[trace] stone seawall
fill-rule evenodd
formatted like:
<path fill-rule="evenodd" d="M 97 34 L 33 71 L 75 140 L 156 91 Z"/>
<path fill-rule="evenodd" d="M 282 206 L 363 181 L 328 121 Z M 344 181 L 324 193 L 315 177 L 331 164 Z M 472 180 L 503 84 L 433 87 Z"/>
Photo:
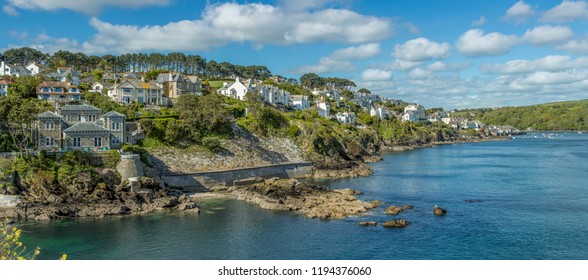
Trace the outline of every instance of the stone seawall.
<path fill-rule="evenodd" d="M 309 162 L 294 163 L 245 168 L 220 171 L 190 173 L 178 173 L 162 174 L 161 178 L 169 187 L 181 188 L 187 191 L 205 191 L 210 188 L 217 187 L 233 186 L 235 181 L 240 180 L 257 177 L 268 178 L 274 177 L 283 178 L 303 178 L 312 171 L 313 165 Z"/>

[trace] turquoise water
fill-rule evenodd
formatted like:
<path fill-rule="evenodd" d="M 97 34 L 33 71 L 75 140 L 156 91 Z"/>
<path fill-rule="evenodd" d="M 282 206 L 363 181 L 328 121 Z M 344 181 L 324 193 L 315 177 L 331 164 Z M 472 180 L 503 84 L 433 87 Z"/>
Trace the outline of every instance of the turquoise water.
<path fill-rule="evenodd" d="M 383 214 L 383 208 L 373 210 L 366 216 L 334 221 L 313 220 L 289 213 L 266 211 L 244 202 L 231 200 L 202 203 L 203 212 L 199 215 L 168 213 L 89 220 L 21 223 L 26 244 L 42 246 L 42 258 L 55 259 L 65 252 L 73 259 L 588 259 L 588 134 L 560 134 L 552 139 L 545 138 L 451 145 L 384 155 L 384 161 L 372 165 L 375 172 L 371 177 L 317 182 L 333 188 L 356 188 L 366 193 L 359 198 L 366 200 L 379 199 L 393 205 L 415 205 L 414 209 L 403 212 L 398 217 L 410 221 L 411 225 L 403 229 L 390 229 L 379 227 L 359 227 L 356 222 L 371 220 L 382 222 L 392 218 Z M 446 217 L 435 217 L 432 212 L 435 203 L 448 210 Z"/>

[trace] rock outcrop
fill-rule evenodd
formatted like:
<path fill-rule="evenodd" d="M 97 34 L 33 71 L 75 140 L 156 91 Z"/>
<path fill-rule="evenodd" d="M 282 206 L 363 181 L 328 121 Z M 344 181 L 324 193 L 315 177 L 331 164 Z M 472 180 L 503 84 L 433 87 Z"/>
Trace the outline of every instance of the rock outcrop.
<path fill-rule="evenodd" d="M 371 167 L 364 163 L 360 162 L 355 162 L 354 164 L 348 163 L 335 167 L 316 169 L 308 176 L 314 178 L 348 178 L 365 177 L 369 176 L 373 174 Z"/>
<path fill-rule="evenodd" d="M 384 227 L 397 228 L 403 228 L 409 225 L 410 223 L 403 219 L 395 219 L 397 220 L 392 220 L 382 223 L 383 228 Z"/>
<path fill-rule="evenodd" d="M 44 197 L 29 191 L 15 207 L 5 208 L 0 208 L 0 217 L 25 218 L 40 220 L 85 217 L 101 217 L 109 215 L 115 215 L 137 213 L 142 213 L 165 210 L 174 210 L 198 213 L 200 208 L 186 196 L 179 193 L 167 191 L 161 187 L 157 180 L 146 177 L 140 177 L 135 180 L 127 180 L 116 186 L 109 185 L 103 182 L 97 183 L 93 190 L 78 190 L 74 193 L 67 192 L 60 195 L 52 193 Z"/>
<path fill-rule="evenodd" d="M 441 216 L 446 215 L 447 212 L 446 209 L 444 209 L 440 207 L 437 205 L 434 206 L 434 210 L 433 212 L 435 216 Z"/>
<path fill-rule="evenodd" d="M 377 222 L 373 221 L 363 221 L 358 223 L 360 224 L 358 225 L 363 226 L 376 226 L 377 224 Z"/>
<path fill-rule="evenodd" d="M 234 196 L 239 199 L 254 203 L 265 209 L 287 211 L 294 211 L 303 214 L 309 218 L 332 219 L 342 219 L 349 216 L 363 213 L 378 206 L 377 202 L 367 202 L 359 200 L 354 196 L 359 192 L 350 189 L 338 190 L 332 190 L 322 187 L 300 182 L 294 179 L 284 179 L 272 178 L 260 183 L 245 187 L 231 189 Z"/>

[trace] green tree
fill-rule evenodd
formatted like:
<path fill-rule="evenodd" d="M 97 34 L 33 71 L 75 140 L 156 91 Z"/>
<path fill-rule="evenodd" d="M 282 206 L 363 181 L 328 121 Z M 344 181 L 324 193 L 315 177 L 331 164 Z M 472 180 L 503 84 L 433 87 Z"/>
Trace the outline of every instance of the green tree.
<path fill-rule="evenodd" d="M 28 98 L 37 98 L 36 89 L 42 78 L 40 76 L 34 77 L 36 76 L 24 76 L 15 79 L 8 89 L 8 95 L 13 95 L 23 99 Z"/>
<path fill-rule="evenodd" d="M 33 126 L 36 116 L 39 111 L 37 100 L 33 99 L 22 99 L 16 95 L 11 95 L 0 98 L 0 125 L 7 128 L 14 145 L 21 154 L 26 150 L 27 146 L 33 142 Z"/>

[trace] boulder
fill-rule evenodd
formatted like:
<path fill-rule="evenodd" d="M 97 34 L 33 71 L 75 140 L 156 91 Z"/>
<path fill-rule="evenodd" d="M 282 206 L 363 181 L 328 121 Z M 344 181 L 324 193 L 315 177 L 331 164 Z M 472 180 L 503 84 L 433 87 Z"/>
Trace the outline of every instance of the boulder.
<path fill-rule="evenodd" d="M 412 209 L 415 207 L 411 205 L 406 205 L 402 207 L 405 211 L 406 210 Z"/>
<path fill-rule="evenodd" d="M 382 223 L 383 228 L 384 227 L 397 228 L 403 228 L 409 225 L 410 223 L 403 219 L 395 219 L 397 220 L 392 220 Z"/>
<path fill-rule="evenodd" d="M 335 190 L 338 192 L 342 194 L 349 195 L 360 195 L 364 194 L 363 192 L 349 188 L 344 188 L 346 189 Z"/>
<path fill-rule="evenodd" d="M 400 207 L 396 206 L 390 206 L 385 209 L 385 213 L 389 215 L 397 215 L 403 211 L 404 211 L 404 209 Z"/>
<path fill-rule="evenodd" d="M 442 216 L 446 214 L 447 213 L 446 209 L 444 209 L 436 205 L 434 207 L 434 215 L 438 216 Z"/>

